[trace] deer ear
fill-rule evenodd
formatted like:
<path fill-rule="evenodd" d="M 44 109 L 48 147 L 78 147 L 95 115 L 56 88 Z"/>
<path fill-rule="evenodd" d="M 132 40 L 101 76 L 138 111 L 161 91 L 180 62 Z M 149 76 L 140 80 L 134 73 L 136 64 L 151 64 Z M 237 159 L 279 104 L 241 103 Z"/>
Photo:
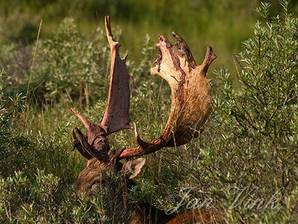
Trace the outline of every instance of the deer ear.
<path fill-rule="evenodd" d="M 141 170 L 144 165 L 146 161 L 146 159 L 144 158 L 137 158 L 139 159 L 131 160 L 127 161 L 123 166 L 122 171 L 123 172 L 126 174 L 130 175 L 129 178 L 129 179 L 133 179 L 134 178 L 140 174 Z"/>

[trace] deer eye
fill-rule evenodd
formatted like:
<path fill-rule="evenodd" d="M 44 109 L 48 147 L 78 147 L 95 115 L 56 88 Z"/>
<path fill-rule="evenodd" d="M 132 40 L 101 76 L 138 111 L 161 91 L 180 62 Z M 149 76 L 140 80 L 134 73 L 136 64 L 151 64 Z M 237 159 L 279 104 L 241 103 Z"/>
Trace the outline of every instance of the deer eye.
<path fill-rule="evenodd" d="M 100 184 L 96 182 L 97 183 L 93 183 L 91 186 L 90 191 L 93 193 L 99 190 L 100 186 Z"/>

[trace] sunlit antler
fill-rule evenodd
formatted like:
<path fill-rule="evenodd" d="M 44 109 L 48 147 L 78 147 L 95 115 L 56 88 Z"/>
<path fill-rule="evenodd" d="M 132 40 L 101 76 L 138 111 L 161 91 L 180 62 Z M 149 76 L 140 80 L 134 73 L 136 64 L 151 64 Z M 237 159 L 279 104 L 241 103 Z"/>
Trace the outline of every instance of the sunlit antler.
<path fill-rule="evenodd" d="M 73 108 L 70 109 L 73 114 L 78 118 L 87 130 L 90 128 L 91 124 L 91 123 L 88 119 Z"/>
<path fill-rule="evenodd" d="M 170 147 L 182 145 L 187 143 L 192 139 L 198 136 L 198 132 L 199 130 L 205 122 L 209 114 L 210 102 L 211 102 L 209 81 L 206 77 L 207 71 L 210 65 L 216 56 L 213 52 L 211 47 L 208 47 L 203 63 L 201 65 L 197 65 L 188 46 L 182 37 L 176 33 L 173 33 L 173 36 L 176 40 L 176 44 L 172 45 L 170 41 L 163 36 L 160 36 L 159 41 L 156 46 L 158 47 L 160 54 L 151 71 L 152 74 L 157 74 L 167 81 L 170 86 L 172 103 L 169 117 L 161 136 L 150 143 L 143 142 L 136 129 L 135 134 L 139 146 L 134 148 L 125 148 L 120 155 L 120 158 L 126 158 L 143 155 L 154 152 L 164 147 Z"/>
<path fill-rule="evenodd" d="M 87 136 L 84 136 L 77 128 L 73 130 L 74 145 L 83 156 L 87 159 L 97 158 L 98 160 L 106 162 L 109 161 L 108 150 L 109 152 L 109 147 L 107 139 L 107 136 L 112 133 L 122 129 L 129 128 L 129 103 L 130 97 L 129 80 L 129 76 L 126 68 L 125 61 L 120 58 L 119 50 L 120 44 L 113 39 L 110 21 L 109 17 L 105 17 L 105 26 L 106 34 L 110 49 L 110 80 L 109 85 L 108 98 L 103 117 L 101 122 L 98 124 L 91 123 L 87 118 L 74 109 L 71 110 L 84 126 L 87 130 Z"/>

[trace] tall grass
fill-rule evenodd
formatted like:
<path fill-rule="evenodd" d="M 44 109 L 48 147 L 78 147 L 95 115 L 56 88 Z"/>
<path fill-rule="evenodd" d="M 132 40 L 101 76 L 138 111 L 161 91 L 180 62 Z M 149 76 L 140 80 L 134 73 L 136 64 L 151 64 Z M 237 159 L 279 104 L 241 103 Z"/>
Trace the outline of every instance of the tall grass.
<path fill-rule="evenodd" d="M 121 40 L 128 49 L 139 48 L 138 53 L 131 54 L 127 63 L 131 76 L 131 119 L 136 122 L 143 137 L 148 140 L 159 135 L 167 118 L 170 103 L 169 89 L 163 81 L 148 74 L 154 54 L 154 39 L 139 37 L 148 32 L 152 33 L 167 32 L 174 28 L 185 35 L 196 55 L 201 55 L 201 47 L 205 45 L 204 39 L 214 41 L 216 52 L 220 57 L 218 64 L 232 64 L 232 52 L 240 46 L 242 51 L 233 58 L 235 66 L 232 70 L 222 69 L 211 71 L 213 90 L 213 111 L 207 124 L 198 139 L 184 147 L 163 150 L 147 157 L 147 165 L 129 195 L 131 203 L 146 201 L 165 211 L 175 210 L 181 199 L 181 189 L 191 189 L 187 195 L 187 201 L 176 209 L 182 211 L 189 207 L 187 202 L 199 200 L 201 205 L 204 200 L 212 199 L 212 205 L 224 212 L 227 223 L 249 222 L 254 223 L 288 223 L 297 221 L 297 183 L 298 179 L 297 162 L 298 127 L 297 102 L 297 19 L 284 2 L 280 17 L 273 16 L 268 5 L 263 5 L 259 10 L 257 22 L 251 32 L 248 28 L 255 17 L 246 18 L 250 12 L 243 9 L 248 6 L 252 7 L 255 3 L 240 1 L 234 4 L 229 1 L 220 1 L 221 5 L 210 2 L 193 1 L 176 3 L 169 1 L 162 1 L 146 4 L 141 1 L 114 2 L 116 7 L 104 1 L 88 1 L 91 5 L 76 0 L 67 8 L 59 8 L 59 3 L 27 1 L 25 5 L 16 5 L 15 13 L 22 8 L 20 19 L 28 12 L 40 13 L 43 18 L 43 27 L 50 27 L 49 31 L 43 30 L 32 59 L 32 47 L 8 43 L 12 37 L 8 31 L 1 37 L 0 70 L 0 217 L 0 223 L 31 222 L 58 223 L 62 222 L 79 223 L 111 222 L 112 218 L 103 213 L 108 202 L 98 197 L 82 200 L 74 195 L 73 184 L 84 162 L 78 153 L 71 150 L 70 129 L 78 124 L 67 109 L 74 105 L 94 121 L 98 121 L 103 111 L 106 95 L 108 51 L 102 29 L 95 29 L 91 35 L 83 35 L 88 28 L 82 26 L 86 21 L 78 19 L 94 8 L 104 6 L 123 28 Z M 136 144 L 130 130 L 111 136 L 110 142 L 114 149 Z M 54 20 L 68 11 L 74 13 L 79 5 L 83 12 L 72 15 L 78 20 L 64 19 L 57 27 Z M 250 204 L 261 199 L 268 201 L 273 195 L 275 207 L 255 207 Z M 16 14 L 6 15 L 4 23 L 8 27 L 15 22 Z M 250 33 L 253 33 L 241 46 L 239 41 Z M 88 17 L 92 23 L 99 18 L 93 14 Z M 2 1 L 3 10 L 10 10 Z M 220 47 L 230 49 L 225 52 Z"/>

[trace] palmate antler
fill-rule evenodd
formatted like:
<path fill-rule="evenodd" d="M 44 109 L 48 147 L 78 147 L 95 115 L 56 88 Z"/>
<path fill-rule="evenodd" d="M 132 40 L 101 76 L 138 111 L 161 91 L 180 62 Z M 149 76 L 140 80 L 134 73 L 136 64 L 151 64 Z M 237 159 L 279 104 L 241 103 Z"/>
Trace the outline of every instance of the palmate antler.
<path fill-rule="evenodd" d="M 105 28 L 108 41 L 110 48 L 110 79 L 108 97 L 108 101 L 105 110 L 103 118 L 101 122 L 101 126 L 105 128 L 109 134 L 125 128 L 130 128 L 129 123 L 129 108 L 130 96 L 129 81 L 129 77 L 125 63 L 126 58 L 122 59 L 120 58 L 119 51 L 120 44 L 113 40 L 110 21 L 109 17 L 105 17 Z"/>
<path fill-rule="evenodd" d="M 87 130 L 87 140 L 77 127 L 73 131 L 74 145 L 83 156 L 89 160 L 94 157 L 101 161 L 108 162 L 110 157 L 108 156 L 109 146 L 107 140 L 107 136 L 112 133 L 120 130 L 129 128 L 129 103 L 130 99 L 129 76 L 125 63 L 125 59 L 121 59 L 119 52 L 120 44 L 114 40 L 111 29 L 110 18 L 105 16 L 105 26 L 106 34 L 110 49 L 110 80 L 109 85 L 108 98 L 104 113 L 102 120 L 99 124 L 94 124 L 91 122 L 84 116 L 72 108 L 71 110 L 76 115 Z"/>
<path fill-rule="evenodd" d="M 149 143 L 142 141 L 135 127 L 136 140 L 140 146 L 130 148 L 126 148 L 117 153 L 119 159 L 134 157 L 154 152 L 164 147 L 170 147 L 179 146 L 188 143 L 192 139 L 198 136 L 198 132 L 207 119 L 211 102 L 209 81 L 206 77 L 209 66 L 216 57 L 211 47 L 208 47 L 203 64 L 197 65 L 188 46 L 183 38 L 178 34 L 173 32 L 173 37 L 177 40 L 173 46 L 164 36 L 160 36 L 157 46 L 160 53 L 151 70 L 151 74 L 157 74 L 167 81 L 171 89 L 171 109 L 169 117 L 161 136 Z M 130 95 L 129 84 L 129 76 L 125 64 L 125 58 L 123 61 L 119 55 L 119 43 L 113 40 L 109 17 L 105 17 L 105 29 L 111 52 L 110 80 L 109 87 L 108 100 L 102 121 L 98 125 L 93 124 L 81 114 L 73 110 L 74 114 L 78 117 L 87 130 L 87 141 L 84 136 L 77 128 L 73 131 L 74 141 L 82 155 L 89 160 L 94 157 L 101 161 L 110 161 L 108 154 L 109 146 L 106 138 L 109 134 L 125 128 L 129 128 L 129 99 Z"/>
<path fill-rule="evenodd" d="M 124 149 L 120 154 L 120 158 L 127 158 L 152 153 L 164 147 L 168 147 L 179 146 L 187 143 L 192 139 L 198 136 L 198 131 L 205 122 L 208 117 L 211 99 L 210 94 L 210 88 L 209 81 L 206 77 L 207 71 L 211 63 L 216 57 L 211 47 L 208 47 L 203 63 L 201 65 L 197 65 L 188 46 L 183 38 L 173 31 L 172 35 L 176 40 L 176 44 L 172 45 L 164 36 L 160 36 L 159 41 L 156 46 L 158 47 L 160 54 L 154 66 L 151 70 L 151 74 L 157 74 L 167 81 L 171 89 L 171 99 L 172 101 L 170 115 L 161 136 L 150 143 L 144 142 L 140 137 L 137 130 L 135 129 L 136 138 L 139 145 L 138 147 Z"/>

